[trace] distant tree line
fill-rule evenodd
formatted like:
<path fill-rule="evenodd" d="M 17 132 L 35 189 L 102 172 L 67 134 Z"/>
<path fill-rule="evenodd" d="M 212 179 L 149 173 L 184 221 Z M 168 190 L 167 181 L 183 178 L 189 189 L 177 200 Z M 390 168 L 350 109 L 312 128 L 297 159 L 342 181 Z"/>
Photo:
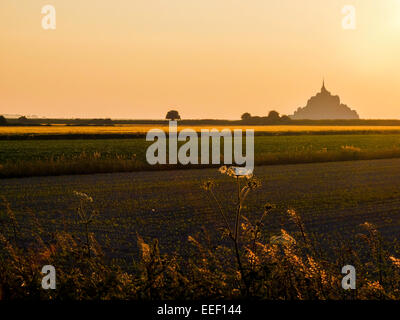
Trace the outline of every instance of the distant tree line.
<path fill-rule="evenodd" d="M 336 126 L 400 126 L 400 120 L 390 119 L 385 120 L 373 119 L 362 119 L 318 120 L 293 120 L 285 115 L 280 115 L 277 111 L 271 110 L 267 116 L 252 116 L 249 112 L 243 113 L 240 120 L 206 119 L 183 119 L 177 110 L 169 110 L 166 115 L 165 120 L 138 120 L 132 119 L 120 120 L 107 118 L 89 119 L 82 119 L 78 118 L 74 119 L 44 118 L 30 118 L 23 116 L 16 119 L 6 118 L 0 114 L 0 126 L 28 126 L 51 125 L 88 126 L 108 126 L 125 124 L 126 125 L 130 124 L 153 125 L 168 125 L 168 120 L 179 120 L 181 125 L 271 125 L 313 125 Z"/>
<path fill-rule="evenodd" d="M 247 112 L 241 115 L 241 119 L 239 122 L 243 124 L 253 124 L 257 125 L 263 124 L 267 125 L 268 124 L 285 124 L 291 122 L 291 120 L 288 116 L 284 115 L 281 116 L 277 111 L 272 110 L 267 114 L 269 115 L 264 117 L 256 116 L 251 116 L 251 114 Z M 171 110 L 167 112 L 165 119 L 174 121 L 175 120 L 181 120 L 181 116 L 177 110 Z M 185 122 L 190 121 L 197 121 L 201 122 L 208 121 L 213 122 L 218 120 L 208 120 L 205 119 L 201 120 L 185 120 Z M 221 121 L 227 121 L 226 119 Z"/>
<path fill-rule="evenodd" d="M 102 125 L 114 125 L 114 121 L 109 118 L 101 119 L 55 119 L 27 118 L 26 116 L 22 116 L 16 119 L 5 119 L 4 116 L 0 116 L 0 125 L 12 125 L 29 126 L 44 125 L 59 124 L 63 124 L 72 126 L 77 125 L 75 126 L 97 125 L 101 126 Z"/>
<path fill-rule="evenodd" d="M 8 124 L 8 123 L 5 117 L 1 115 L 0 116 L 0 126 L 2 126 L 3 124 L 3 126 Z"/>
<path fill-rule="evenodd" d="M 247 113 L 242 114 L 241 119 L 242 123 L 245 124 L 261 125 L 276 124 L 287 124 L 291 122 L 292 121 L 288 116 L 284 115 L 280 116 L 280 114 L 276 111 L 273 110 L 268 113 L 268 116 L 260 117 L 262 116 L 251 116 L 251 114 L 246 112 Z"/>

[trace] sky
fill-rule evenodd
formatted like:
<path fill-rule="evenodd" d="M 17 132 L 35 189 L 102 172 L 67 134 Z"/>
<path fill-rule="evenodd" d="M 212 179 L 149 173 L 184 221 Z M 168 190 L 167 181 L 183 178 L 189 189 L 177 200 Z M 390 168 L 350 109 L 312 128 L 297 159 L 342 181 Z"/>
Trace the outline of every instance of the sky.
<path fill-rule="evenodd" d="M 162 119 L 169 109 L 177 109 L 183 118 L 197 119 L 202 118 L 238 119 L 243 112 L 264 116 L 272 109 L 286 115 L 306 105 L 308 99 L 319 91 L 324 77 L 327 89 L 341 97 L 342 102 L 358 112 L 361 118 L 400 119 L 400 0 L 146 0 L 67 0 L 0 0 L 0 114 L 36 115 L 50 117 L 102 117 L 140 119 Z M 356 30 L 347 30 L 342 28 L 342 7 L 353 4 L 356 10 Z M 52 4 L 56 11 L 56 30 L 42 29 L 42 6 Z"/>

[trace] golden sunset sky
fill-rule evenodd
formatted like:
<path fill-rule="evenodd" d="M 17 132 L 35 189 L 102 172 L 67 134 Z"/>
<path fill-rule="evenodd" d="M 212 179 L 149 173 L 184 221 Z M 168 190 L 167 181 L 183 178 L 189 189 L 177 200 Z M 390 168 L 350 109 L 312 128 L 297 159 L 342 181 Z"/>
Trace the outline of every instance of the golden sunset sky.
<path fill-rule="evenodd" d="M 183 118 L 215 118 L 238 119 L 243 112 L 249 112 L 253 115 L 265 115 L 273 108 L 283 114 L 292 114 L 296 107 L 304 107 L 309 97 L 319 91 L 324 76 L 327 89 L 341 97 L 343 103 L 356 110 L 362 118 L 400 118 L 400 0 L 155 0 L 46 0 L 0 0 L 0 114 L 32 114 L 50 117 L 102 117 L 143 119 L 164 118 L 168 109 L 177 108 Z M 43 30 L 41 8 L 47 4 L 55 5 L 57 24 L 56 30 Z M 355 5 L 357 22 L 356 30 L 343 30 L 342 25 L 342 6 Z"/>

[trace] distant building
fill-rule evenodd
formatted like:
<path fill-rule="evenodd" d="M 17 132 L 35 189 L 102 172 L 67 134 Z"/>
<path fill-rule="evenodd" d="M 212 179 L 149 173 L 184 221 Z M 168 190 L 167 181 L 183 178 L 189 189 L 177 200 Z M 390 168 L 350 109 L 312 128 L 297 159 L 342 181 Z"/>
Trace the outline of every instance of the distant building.
<path fill-rule="evenodd" d="M 338 95 L 333 96 L 325 87 L 324 81 L 322 86 L 321 91 L 314 96 L 309 99 L 306 106 L 302 108 L 299 107 L 294 113 L 295 114 L 289 116 L 290 118 L 295 120 L 304 119 L 316 120 L 329 119 L 359 119 L 359 116 L 355 110 L 351 110 L 347 105 L 341 103 Z"/>

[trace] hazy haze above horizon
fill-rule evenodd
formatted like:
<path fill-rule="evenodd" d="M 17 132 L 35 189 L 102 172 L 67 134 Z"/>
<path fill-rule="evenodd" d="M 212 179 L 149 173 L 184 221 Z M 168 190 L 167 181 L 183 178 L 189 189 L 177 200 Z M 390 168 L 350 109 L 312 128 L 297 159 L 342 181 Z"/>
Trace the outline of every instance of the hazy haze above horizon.
<path fill-rule="evenodd" d="M 310 97 L 320 90 L 323 76 L 328 90 L 341 97 L 342 102 L 358 112 L 361 118 L 400 118 L 400 0 L 304 0 L 300 1 L 286 0 L 153 0 L 139 1 L 117 0 L 112 1 L 98 0 L 77 1 L 1 0 L 0 5 L 0 114 L 17 114 L 53 117 L 109 117 L 114 118 L 161 119 L 171 107 L 177 109 L 183 118 L 215 118 L 238 119 L 242 113 L 249 112 L 253 115 L 266 115 L 269 110 L 276 110 L 283 114 L 292 114 L 296 108 L 305 106 Z M 41 24 L 41 7 L 49 3 L 56 8 L 57 30 L 43 30 Z M 342 6 L 351 4 L 356 8 L 357 30 L 343 30 L 342 25 Z"/>

